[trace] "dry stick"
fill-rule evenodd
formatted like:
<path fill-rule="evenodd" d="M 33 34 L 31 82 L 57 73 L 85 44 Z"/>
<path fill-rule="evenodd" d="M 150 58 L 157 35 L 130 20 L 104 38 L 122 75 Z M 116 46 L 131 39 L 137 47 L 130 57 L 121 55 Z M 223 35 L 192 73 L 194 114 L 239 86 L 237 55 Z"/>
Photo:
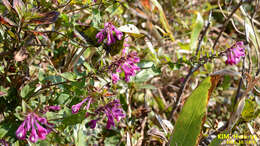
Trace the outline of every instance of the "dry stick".
<path fill-rule="evenodd" d="M 181 87 L 177 95 L 176 104 L 174 104 L 172 109 L 171 116 L 172 118 L 171 119 L 172 121 L 175 112 L 178 108 L 181 100 L 181 97 L 186 86 L 188 81 L 190 78 L 190 76 L 202 66 L 206 63 L 207 63 L 208 59 L 206 59 L 206 61 L 197 65 L 196 67 L 192 67 L 189 71 L 188 75 L 185 77 L 184 82 Z M 220 31 L 218 36 L 214 43 L 212 50 L 214 50 L 217 44 L 219 39 L 220 39 L 220 37 L 224 31 L 227 25 L 229 20 L 230 20 L 233 15 L 239 8 L 243 3 L 243 0 L 241 0 L 237 6 L 235 8 L 230 14 L 225 21 L 222 27 L 221 31 Z M 217 55 L 213 55 L 209 58 L 213 58 Z M 202 41 L 202 40 L 203 39 L 199 40 Z M 202 37 L 204 37 L 203 35 Z"/>
<path fill-rule="evenodd" d="M 141 135 L 137 142 L 136 146 L 142 146 L 144 138 L 144 134 L 145 126 L 147 121 L 147 117 L 146 116 L 142 122 L 141 127 Z"/>
<path fill-rule="evenodd" d="M 243 57 L 243 64 L 241 78 L 239 82 L 239 87 L 238 85 L 236 96 L 234 102 L 234 106 L 238 100 L 238 99 L 241 95 L 240 94 L 240 90 L 242 86 L 244 73 L 245 73 L 245 57 Z"/>
<path fill-rule="evenodd" d="M 201 47 L 201 44 L 205 35 L 206 35 L 207 31 L 208 30 L 211 23 L 210 24 L 211 19 L 210 21 L 212 15 L 212 11 L 211 9 L 207 22 L 207 24 L 202 34 L 198 43 L 198 47 L 197 48 L 195 58 L 197 56 Z"/>

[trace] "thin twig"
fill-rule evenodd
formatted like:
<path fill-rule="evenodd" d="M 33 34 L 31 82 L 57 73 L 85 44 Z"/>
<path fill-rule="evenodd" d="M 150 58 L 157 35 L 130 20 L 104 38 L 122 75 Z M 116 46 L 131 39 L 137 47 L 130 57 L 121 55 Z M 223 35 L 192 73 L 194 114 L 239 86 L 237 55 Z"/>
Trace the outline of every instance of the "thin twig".
<path fill-rule="evenodd" d="M 234 102 L 234 106 L 238 100 L 239 97 L 241 96 L 240 91 L 242 86 L 244 73 L 245 73 L 245 57 L 243 57 L 243 64 L 241 76 L 239 83 L 239 87 L 238 85 L 236 96 Z"/>
<path fill-rule="evenodd" d="M 211 23 L 210 20 L 211 22 L 211 18 L 212 12 L 211 10 L 207 21 L 207 22 L 206 26 L 203 32 L 202 33 L 202 34 L 198 43 L 198 46 L 196 50 L 196 53 L 195 58 L 197 56 L 201 47 L 201 44 L 205 35 L 206 35 L 207 31 L 208 30 Z"/>
<path fill-rule="evenodd" d="M 229 13 L 229 15 L 224 22 L 224 23 L 220 32 L 219 33 L 217 38 L 216 39 L 212 48 L 212 50 L 215 50 L 216 46 L 218 42 L 218 40 L 219 40 L 227 25 L 229 21 L 233 15 L 239 8 L 243 3 L 243 0 L 239 0 L 241 1 L 239 3 L 231 13 L 230 15 Z"/>

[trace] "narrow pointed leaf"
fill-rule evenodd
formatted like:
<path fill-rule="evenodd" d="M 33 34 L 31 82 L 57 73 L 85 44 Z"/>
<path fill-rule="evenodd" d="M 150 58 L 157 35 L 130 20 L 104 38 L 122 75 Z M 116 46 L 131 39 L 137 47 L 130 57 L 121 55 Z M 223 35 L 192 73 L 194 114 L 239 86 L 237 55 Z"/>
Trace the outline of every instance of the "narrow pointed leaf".
<path fill-rule="evenodd" d="M 19 16 L 19 17 L 21 20 L 23 16 L 26 8 L 25 5 L 22 0 L 13 0 L 13 7 Z"/>
<path fill-rule="evenodd" d="M 173 34 L 171 30 L 171 28 L 168 22 L 163 9 L 159 2 L 156 0 L 151 0 L 151 1 L 155 7 L 156 6 L 158 8 L 160 17 L 160 20 L 164 28 L 168 34 L 172 41 L 173 41 L 175 40 L 173 36 Z"/>
<path fill-rule="evenodd" d="M 197 17 L 193 28 L 192 30 L 191 37 L 190 46 L 191 50 L 195 49 L 197 45 L 197 41 L 198 43 L 200 33 L 203 28 L 203 22 L 204 22 L 202 17 L 199 12 L 198 14 L 197 12 Z"/>

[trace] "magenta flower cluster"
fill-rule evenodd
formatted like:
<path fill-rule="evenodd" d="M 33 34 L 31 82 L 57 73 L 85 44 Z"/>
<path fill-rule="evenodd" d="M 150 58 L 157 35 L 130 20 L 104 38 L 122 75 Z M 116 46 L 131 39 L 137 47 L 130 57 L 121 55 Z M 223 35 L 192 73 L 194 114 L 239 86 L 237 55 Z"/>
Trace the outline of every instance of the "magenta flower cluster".
<path fill-rule="evenodd" d="M 136 71 L 140 71 L 140 68 L 135 64 L 139 62 L 140 62 L 140 58 L 138 57 L 136 52 L 130 52 L 129 54 L 123 57 L 122 57 L 118 60 L 111 64 L 115 67 L 115 69 L 116 73 L 112 73 L 111 76 L 112 76 L 112 80 L 113 84 L 116 84 L 120 78 L 119 77 L 119 72 L 120 74 L 123 70 L 124 76 L 124 80 L 127 82 L 129 82 L 131 76 L 135 76 L 136 75 Z"/>
<path fill-rule="evenodd" d="M 121 120 L 119 119 L 125 118 L 126 115 L 123 113 L 123 109 L 121 107 L 120 102 L 117 98 L 116 100 L 114 100 L 104 106 L 98 108 L 95 112 L 95 114 L 105 113 L 105 114 L 107 118 L 107 123 L 106 127 L 107 129 L 111 129 L 111 127 L 115 127 L 115 123 L 114 119 L 118 122 Z M 96 123 L 100 120 L 100 118 L 96 118 L 98 119 L 92 120 L 87 124 L 91 127 L 89 128 L 94 128 L 96 127 Z"/>
<path fill-rule="evenodd" d="M 78 112 L 83 104 L 87 101 L 88 101 L 87 105 L 85 107 L 86 110 L 88 110 L 92 101 L 92 98 L 88 97 L 87 97 L 84 99 L 79 103 L 72 106 L 72 113 L 74 114 L 78 113 Z"/>
<path fill-rule="evenodd" d="M 45 110 L 41 112 L 44 113 L 45 113 L 49 111 L 57 111 L 61 110 L 61 109 L 60 105 L 55 105 L 57 106 L 47 106 L 43 109 Z"/>
<path fill-rule="evenodd" d="M 49 123 L 46 118 L 38 116 L 38 115 L 32 112 L 28 114 L 23 122 L 19 127 L 16 132 L 16 134 L 17 138 L 21 140 L 25 140 L 26 138 L 27 132 L 30 132 L 29 141 L 35 143 L 39 140 L 37 139 L 43 140 L 45 139 L 47 134 L 48 134 L 52 131 L 51 128 L 52 126 L 53 128 L 53 124 Z M 42 126 L 46 126 L 46 128 L 44 127 Z"/>
<path fill-rule="evenodd" d="M 116 37 L 119 41 L 120 40 L 123 38 L 123 33 L 116 28 L 111 22 L 108 22 L 104 24 L 104 29 L 102 29 L 98 34 L 97 32 L 96 38 L 98 39 L 98 43 L 102 43 L 105 39 L 106 37 L 106 41 L 107 45 L 110 45 L 116 42 L 116 39 L 114 37 L 114 32 Z"/>
<path fill-rule="evenodd" d="M 227 49 L 227 54 L 226 52 L 227 57 L 226 64 L 232 65 L 236 64 L 240 61 L 241 57 L 244 57 L 245 55 L 245 49 L 243 41 L 240 41 L 238 42 L 231 47 Z"/>

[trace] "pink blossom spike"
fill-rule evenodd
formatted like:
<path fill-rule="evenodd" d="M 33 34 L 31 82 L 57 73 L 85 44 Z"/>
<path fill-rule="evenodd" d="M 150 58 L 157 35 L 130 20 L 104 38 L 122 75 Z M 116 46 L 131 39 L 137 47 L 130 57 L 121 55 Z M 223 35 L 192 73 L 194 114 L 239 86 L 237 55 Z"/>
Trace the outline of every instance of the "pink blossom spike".
<path fill-rule="evenodd" d="M 227 57 L 226 64 L 233 65 L 237 64 L 240 60 L 242 56 L 243 57 L 245 56 L 245 52 L 244 45 L 243 41 L 239 41 L 241 42 L 238 42 L 235 44 L 230 48 L 228 48 L 226 53 Z"/>

